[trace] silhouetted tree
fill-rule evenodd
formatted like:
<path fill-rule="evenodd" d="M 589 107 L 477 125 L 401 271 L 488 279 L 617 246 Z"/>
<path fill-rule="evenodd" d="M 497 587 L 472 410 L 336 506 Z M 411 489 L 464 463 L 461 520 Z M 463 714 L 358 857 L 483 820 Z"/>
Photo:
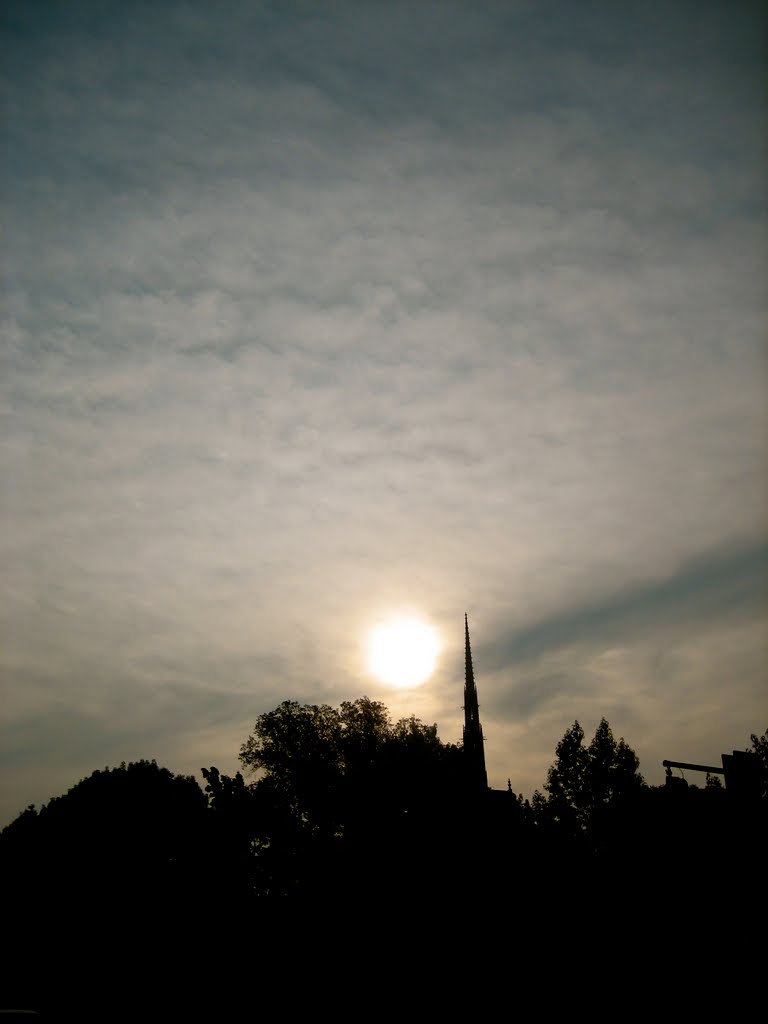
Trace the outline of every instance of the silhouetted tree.
<path fill-rule="evenodd" d="M 584 732 L 578 721 L 568 728 L 556 748 L 556 760 L 549 770 L 545 787 L 548 799 L 536 792 L 532 806 L 536 819 L 543 828 L 557 826 L 556 833 L 562 839 L 594 846 L 604 841 L 606 835 L 645 784 L 639 772 L 639 762 L 635 753 L 622 738 L 617 742 L 606 719 L 602 718 L 589 747 L 584 747 Z"/>
<path fill-rule="evenodd" d="M 37 859 L 46 861 L 46 877 L 60 870 L 87 880 L 121 871 L 122 889 L 132 888 L 134 878 L 138 886 L 146 884 L 148 872 L 166 877 L 183 870 L 197 846 L 204 827 L 206 799 L 194 777 L 176 776 L 153 761 L 142 760 L 94 772 L 71 788 L 65 795 L 53 798 L 37 812 L 31 806 L 1 834 L 0 847 L 6 855 L 26 858 L 33 848 Z"/>
<path fill-rule="evenodd" d="M 352 702 L 343 702 L 337 710 L 327 705 L 302 705 L 294 701 L 286 701 L 257 719 L 253 733 L 241 747 L 240 761 L 247 770 L 282 790 L 295 813 L 311 828 L 336 827 L 336 818 L 350 792 L 359 796 L 363 790 L 380 790 L 383 778 L 390 793 L 399 789 L 412 792 L 421 785 L 438 784 L 440 768 L 450 757 L 455 761 L 458 750 L 442 743 L 437 734 L 437 725 L 426 725 L 414 717 L 405 718 L 392 725 L 385 705 L 365 697 Z"/>
<path fill-rule="evenodd" d="M 38 811 L 30 807 L 0 834 L 1 896 L 5 931 L 13 937 L 12 959 L 6 958 L 4 973 L 15 984 L 11 995 L 23 1005 L 54 1006 L 58 1020 L 62 1005 L 72 1002 L 72 1010 L 61 1019 L 78 1019 L 99 1007 L 98 991 L 102 984 L 111 996 L 105 1015 L 111 1018 L 136 991 L 151 992 L 160 970 L 172 979 L 175 968 L 172 952 L 205 931 L 209 908 L 215 904 L 215 874 L 206 879 L 208 811 L 206 797 L 193 777 L 175 775 L 153 761 L 144 760 L 94 772 Z M 125 970 L 131 975 L 131 983 L 115 981 Z M 0 999 L 5 1006 L 8 993 L 3 989 Z M 129 971 L 125 966 L 132 957 L 135 961 Z"/>
<path fill-rule="evenodd" d="M 758 766 L 757 774 L 759 779 L 760 794 L 763 800 L 768 800 L 768 729 L 761 737 L 756 734 L 751 734 L 752 752 L 757 760 Z"/>
<path fill-rule="evenodd" d="M 441 743 L 435 725 L 426 725 L 413 716 L 392 724 L 386 706 L 364 697 L 335 709 L 327 705 L 304 705 L 288 700 L 258 718 L 253 733 L 240 749 L 241 764 L 257 778 L 253 787 L 262 807 L 262 825 L 267 825 L 257 842 L 257 856 L 271 878 L 270 891 L 349 885 L 358 872 L 386 867 L 389 876 L 397 872 L 398 858 L 413 876 L 426 848 L 433 849 L 446 819 L 446 793 L 454 793 L 461 757 L 459 748 Z"/>
<path fill-rule="evenodd" d="M 309 831 L 334 831 L 334 824 L 329 816 L 334 805 L 331 796 L 338 789 L 344 768 L 342 749 L 342 722 L 339 712 L 328 705 L 302 705 L 295 701 L 284 701 L 275 710 L 259 715 L 253 733 L 241 747 L 240 761 L 244 768 L 253 774 L 258 772 L 274 791 L 281 794 L 288 808 Z"/>
<path fill-rule="evenodd" d="M 621 737 L 617 743 L 606 719 L 602 718 L 586 753 L 586 769 L 584 781 L 588 796 L 587 803 L 593 809 L 597 807 L 612 804 L 618 800 L 634 793 L 644 786 L 644 780 L 639 771 L 639 761 L 635 753 Z"/>
<path fill-rule="evenodd" d="M 538 801 L 539 809 L 545 811 L 546 817 L 558 823 L 569 836 L 579 835 L 584 827 L 589 798 L 586 788 L 587 772 L 587 753 L 583 745 L 584 733 L 580 723 L 576 721 L 567 730 L 557 745 L 555 762 L 549 769 L 545 786 L 548 796 L 545 807 Z"/>
<path fill-rule="evenodd" d="M 246 785 L 239 771 L 233 778 L 221 773 L 215 766 L 200 769 L 204 779 L 209 809 L 209 843 L 208 854 L 219 882 L 221 899 L 236 901 L 250 897 L 258 887 L 256 853 L 262 816 L 254 787 Z"/>

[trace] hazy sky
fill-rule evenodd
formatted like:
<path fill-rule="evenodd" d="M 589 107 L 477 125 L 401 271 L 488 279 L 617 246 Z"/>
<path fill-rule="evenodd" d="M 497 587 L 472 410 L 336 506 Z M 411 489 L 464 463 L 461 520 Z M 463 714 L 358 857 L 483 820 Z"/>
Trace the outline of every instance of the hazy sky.
<path fill-rule="evenodd" d="M 65 790 L 94 769 L 145 756 L 186 774 L 212 764 L 229 773 L 257 715 L 285 699 L 336 704 L 365 694 L 437 725 L 445 742 L 461 738 L 464 612 L 468 611 L 491 784 L 528 795 L 542 786 L 559 737 L 577 717 L 590 738 L 603 715 L 637 752 L 647 781 L 663 781 L 662 758 L 711 763 L 768 727 L 768 414 L 765 34 L 758 3 L 546 0 L 298 0 L 147 3 L 5 0 L 2 36 L 2 285 L 0 547 L 3 783 L 0 822 Z M 366 629 L 401 608 L 419 612 L 439 629 L 446 645 L 436 675 L 419 689 L 393 691 L 372 678 L 363 660 Z"/>

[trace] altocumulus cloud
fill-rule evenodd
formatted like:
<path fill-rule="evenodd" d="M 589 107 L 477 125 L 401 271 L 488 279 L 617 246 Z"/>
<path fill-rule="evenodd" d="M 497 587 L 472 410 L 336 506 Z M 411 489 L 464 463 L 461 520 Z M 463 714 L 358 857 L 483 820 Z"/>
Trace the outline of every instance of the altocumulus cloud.
<path fill-rule="evenodd" d="M 715 758 L 765 728 L 766 394 L 762 16 L 758 5 L 668 4 L 553 3 L 225 3 L 8 4 L 2 39 L 4 235 L 2 509 L 2 658 L 6 819 L 105 763 L 149 755 L 187 772 L 213 762 L 228 771 L 255 716 L 285 698 L 336 701 L 366 693 L 439 724 L 445 740 L 460 736 L 461 614 L 470 609 L 492 781 L 528 793 L 541 781 L 561 731 L 578 715 L 588 730 L 603 712 L 637 750 L 652 781 L 663 757 Z M 433 682 L 395 700 L 364 673 L 359 638 L 371 618 L 401 604 L 423 609 L 445 633 L 449 649 Z"/>

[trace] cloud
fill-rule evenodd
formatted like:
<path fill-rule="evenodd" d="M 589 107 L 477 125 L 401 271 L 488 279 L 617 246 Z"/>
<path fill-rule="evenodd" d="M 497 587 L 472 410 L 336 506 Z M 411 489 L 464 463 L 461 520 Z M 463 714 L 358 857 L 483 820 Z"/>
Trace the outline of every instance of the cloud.
<path fill-rule="evenodd" d="M 613 646 L 652 632 L 687 633 L 693 627 L 704 632 L 713 626 L 764 620 L 768 609 L 768 546 L 764 542 L 732 550 L 718 551 L 685 564 L 670 576 L 633 586 L 620 593 L 561 612 L 484 647 L 483 657 L 491 671 L 534 658 L 539 655 L 565 648 Z"/>
<path fill-rule="evenodd" d="M 650 733 L 650 711 L 625 692 L 626 662 L 647 665 L 674 647 L 668 670 L 687 679 L 699 663 L 689 645 L 711 629 L 709 687 L 749 625 L 739 612 L 757 601 L 766 523 L 765 268 L 761 66 L 752 10 L 725 15 L 714 5 L 587 7 L 577 21 L 557 4 L 434 4 L 232 5 L 220 21 L 195 2 L 163 5 L 14 5 L 2 46 L 6 125 L 2 406 L 2 658 L 8 718 L 30 751 L 56 747 L 54 707 L 61 709 L 62 749 L 78 731 L 94 757 L 118 714 L 137 743 L 150 722 L 125 710 L 146 700 L 173 749 L 190 751 L 196 737 L 210 746 L 221 721 L 221 752 L 248 720 L 282 698 L 345 700 L 373 686 L 360 659 L 360 635 L 372 617 L 400 604 L 428 609 L 450 645 L 434 685 L 407 699 L 451 738 L 460 735 L 461 617 L 469 607 L 487 666 L 488 731 L 518 729 L 519 716 L 538 716 L 546 749 L 575 692 L 586 702 L 613 689 L 628 718 Z M 542 766 L 531 746 L 527 780 Z"/>

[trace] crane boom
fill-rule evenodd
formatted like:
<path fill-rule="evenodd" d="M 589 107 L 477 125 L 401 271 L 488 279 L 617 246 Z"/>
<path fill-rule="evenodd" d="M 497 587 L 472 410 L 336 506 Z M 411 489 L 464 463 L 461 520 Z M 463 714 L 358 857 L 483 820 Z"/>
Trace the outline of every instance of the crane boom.
<path fill-rule="evenodd" d="M 668 760 L 664 760 L 661 764 L 665 767 L 675 767 L 685 769 L 725 775 L 726 771 L 725 768 L 712 766 L 681 762 Z"/>

